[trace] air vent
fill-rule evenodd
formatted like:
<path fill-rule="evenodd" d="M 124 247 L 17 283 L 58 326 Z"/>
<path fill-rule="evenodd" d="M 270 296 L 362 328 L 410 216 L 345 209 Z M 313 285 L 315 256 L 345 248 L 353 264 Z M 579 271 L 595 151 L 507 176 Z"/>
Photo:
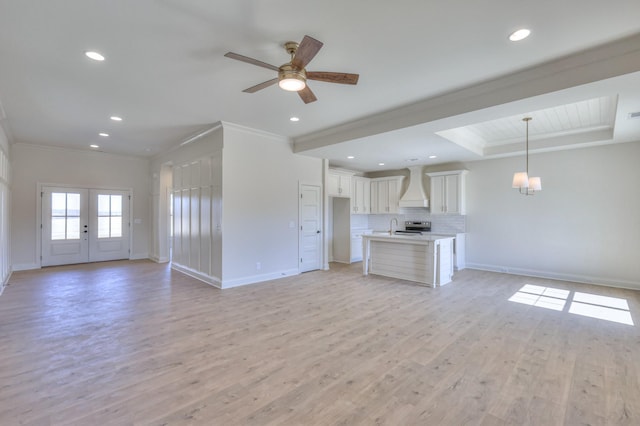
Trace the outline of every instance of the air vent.
<path fill-rule="evenodd" d="M 629 119 L 640 118 L 640 111 L 638 112 L 632 112 L 628 114 L 628 117 Z"/>

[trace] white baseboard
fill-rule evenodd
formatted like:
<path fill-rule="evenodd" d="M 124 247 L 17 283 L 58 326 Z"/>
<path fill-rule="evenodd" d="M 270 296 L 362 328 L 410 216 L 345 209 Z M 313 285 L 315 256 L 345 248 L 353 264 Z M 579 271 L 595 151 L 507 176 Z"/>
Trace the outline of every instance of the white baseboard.
<path fill-rule="evenodd" d="M 152 256 L 148 258 L 156 263 L 166 263 L 170 261 L 171 260 L 167 257 L 160 257 Z"/>
<path fill-rule="evenodd" d="M 640 290 L 640 282 L 636 282 L 604 277 L 596 277 L 583 275 L 558 273 L 551 271 L 535 270 L 496 265 L 481 264 L 473 263 L 467 263 L 465 268 L 480 270 L 526 276 L 581 283 L 620 288 Z"/>
<path fill-rule="evenodd" d="M 148 253 L 137 253 L 135 254 L 131 254 L 129 260 L 137 260 L 148 259 L 150 258 Z"/>
<path fill-rule="evenodd" d="M 7 285 L 12 274 L 12 270 L 10 269 L 7 275 L 4 280 L 0 283 L 0 296 L 1 296 L 4 290 Z"/>
<path fill-rule="evenodd" d="M 186 275 L 187 275 L 204 282 L 214 287 L 218 288 L 222 288 L 221 281 L 218 277 L 210 276 L 203 273 L 184 266 L 176 263 L 172 263 L 171 268 Z"/>
<path fill-rule="evenodd" d="M 29 270 L 40 269 L 41 267 L 40 265 L 33 263 L 29 263 L 31 264 L 13 264 L 11 267 L 12 271 L 20 271 Z"/>
<path fill-rule="evenodd" d="M 223 280 L 222 288 L 226 289 L 246 285 L 282 278 L 289 276 L 298 275 L 299 273 L 298 269 L 291 269 L 282 271 L 264 274 L 250 276 L 238 278 L 230 280 Z"/>

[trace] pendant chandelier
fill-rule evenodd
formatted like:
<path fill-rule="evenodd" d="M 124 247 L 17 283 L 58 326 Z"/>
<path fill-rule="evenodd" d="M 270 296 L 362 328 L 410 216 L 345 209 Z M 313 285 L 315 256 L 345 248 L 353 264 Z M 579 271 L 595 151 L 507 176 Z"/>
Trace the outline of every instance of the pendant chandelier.
<path fill-rule="evenodd" d="M 529 177 L 529 172 L 528 168 L 529 158 L 528 150 L 529 142 L 529 121 L 533 118 L 529 117 L 526 117 L 522 119 L 526 124 L 526 167 L 525 172 L 518 172 L 514 173 L 512 184 L 512 187 L 519 189 L 520 194 L 525 195 L 534 195 L 535 192 L 541 190 L 541 177 Z"/>

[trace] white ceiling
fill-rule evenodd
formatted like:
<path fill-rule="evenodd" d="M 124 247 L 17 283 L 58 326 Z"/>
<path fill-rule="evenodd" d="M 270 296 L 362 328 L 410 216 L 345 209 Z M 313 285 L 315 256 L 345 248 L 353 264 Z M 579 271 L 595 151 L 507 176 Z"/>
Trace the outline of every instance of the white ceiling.
<path fill-rule="evenodd" d="M 334 165 L 365 171 L 518 154 L 524 149 L 518 131 L 525 133 L 521 117 L 532 114 L 531 132 L 540 150 L 640 140 L 640 121 L 625 118 L 640 107 L 640 3 L 636 0 L 571 0 L 530 3 L 507 0 L 434 2 L 421 0 L 292 2 L 279 0 L 68 0 L 61 2 L 0 0 L 0 119 L 12 141 L 84 149 L 96 142 L 107 153 L 153 156 L 221 120 L 293 138 L 296 152 L 330 159 Z M 360 73 L 358 86 L 309 82 L 319 101 L 305 105 L 298 96 L 273 86 L 252 95 L 241 90 L 274 77 L 273 71 L 223 57 L 230 50 L 277 66 L 289 60 L 281 44 L 289 40 L 301 40 L 305 33 L 325 43 L 308 70 Z M 532 36 L 517 44 L 506 37 L 519 27 L 531 28 Z M 84 57 L 85 50 L 97 50 L 106 56 L 104 63 L 93 62 Z M 586 125 L 580 119 L 592 115 L 603 122 Z M 108 120 L 114 114 L 125 118 L 120 124 Z M 287 119 L 294 115 L 301 118 L 296 124 Z M 98 132 L 109 132 L 109 138 L 98 137 Z"/>

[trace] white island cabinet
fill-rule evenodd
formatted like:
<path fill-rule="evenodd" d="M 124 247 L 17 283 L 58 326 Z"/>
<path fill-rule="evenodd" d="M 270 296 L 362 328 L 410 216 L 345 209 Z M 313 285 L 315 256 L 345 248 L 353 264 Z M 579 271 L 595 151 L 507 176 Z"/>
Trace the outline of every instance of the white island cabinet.
<path fill-rule="evenodd" d="M 412 281 L 433 287 L 444 285 L 452 281 L 453 273 L 453 242 L 454 238 L 449 236 L 375 234 L 371 235 L 363 235 L 363 275 L 373 274 Z"/>

